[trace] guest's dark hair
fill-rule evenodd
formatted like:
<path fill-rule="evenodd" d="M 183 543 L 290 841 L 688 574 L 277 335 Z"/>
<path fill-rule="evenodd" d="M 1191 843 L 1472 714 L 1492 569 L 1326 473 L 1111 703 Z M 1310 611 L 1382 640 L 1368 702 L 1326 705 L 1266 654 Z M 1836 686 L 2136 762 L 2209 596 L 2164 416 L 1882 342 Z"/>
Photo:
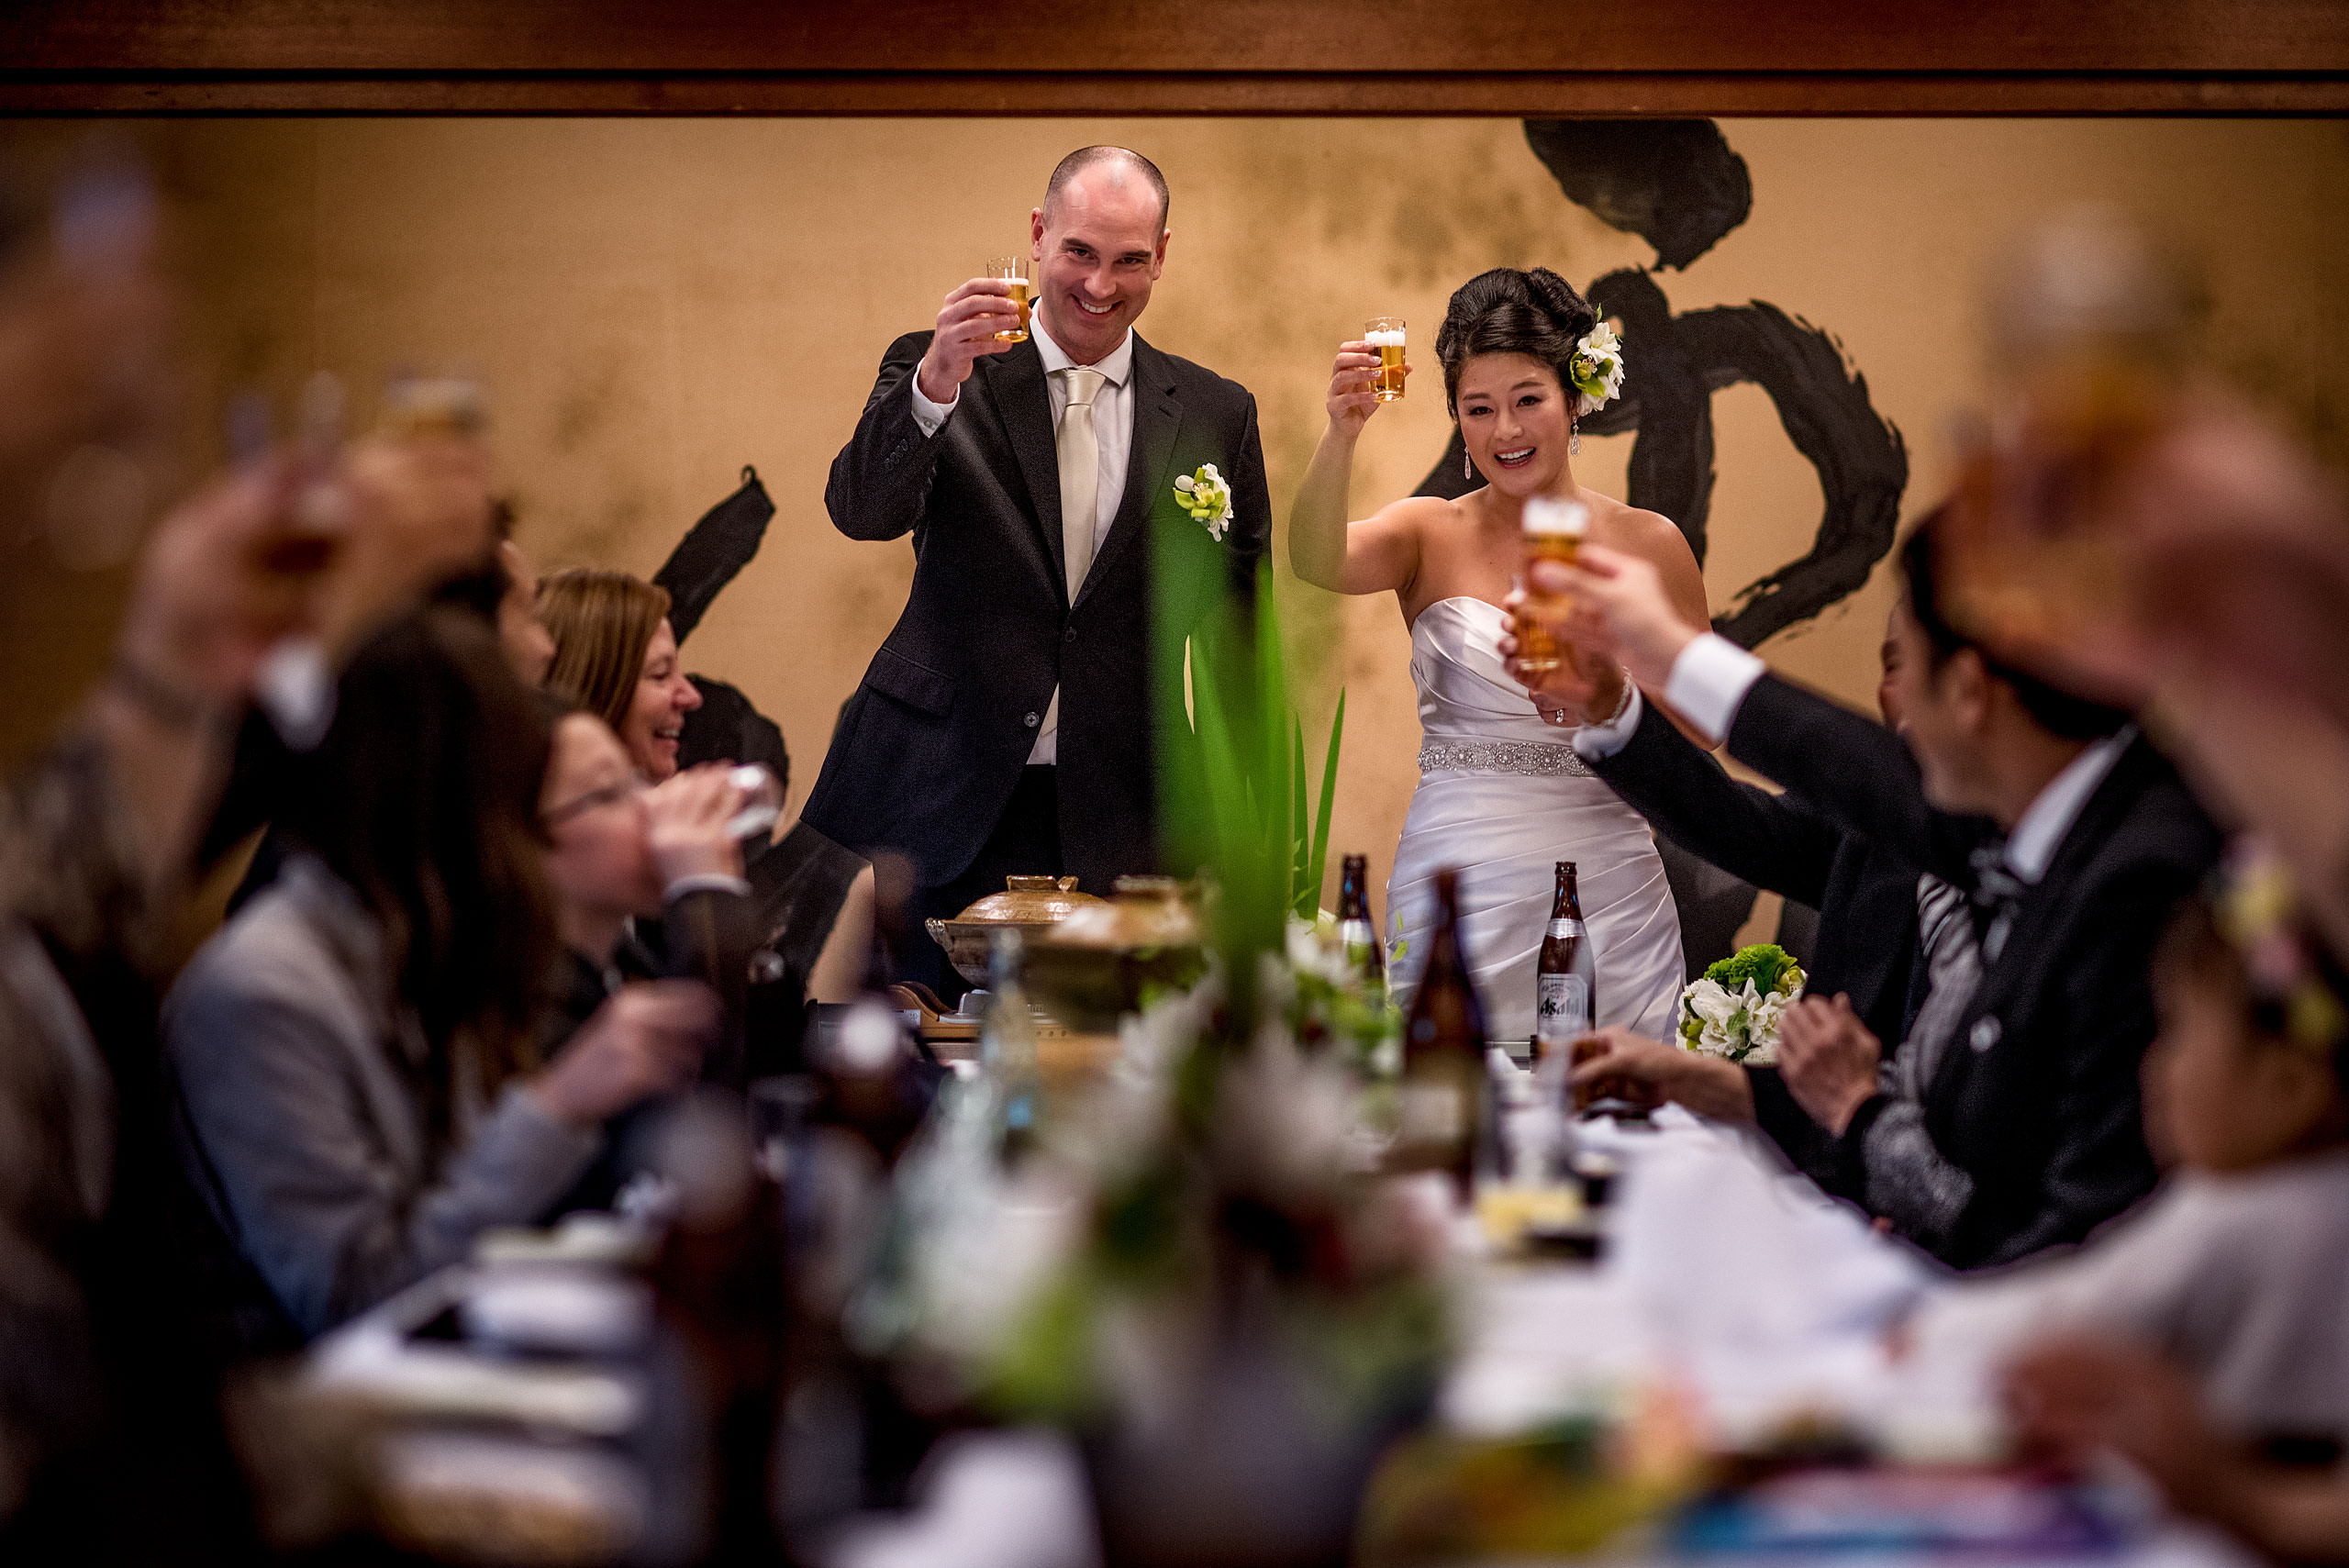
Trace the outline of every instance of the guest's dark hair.
<path fill-rule="evenodd" d="M 1102 143 L 1071 151 L 1057 164 L 1049 180 L 1042 207 L 1048 217 L 1067 183 L 1086 169 L 1110 161 L 1122 164 L 1140 176 L 1151 188 L 1160 203 L 1159 229 L 1163 236 L 1171 210 L 1171 192 L 1160 170 L 1150 159 L 1130 149 Z"/>
<path fill-rule="evenodd" d="M 552 734 L 543 702 L 514 675 L 493 632 L 474 616 L 447 607 L 428 607 L 377 634 L 357 654 L 340 684 L 337 715 L 322 744 L 295 762 L 278 826 L 354 889 L 383 931 L 391 1002 L 417 1019 L 429 1051 L 423 1063 L 403 1062 L 421 1090 L 430 1125 L 445 1132 L 462 1058 L 484 1095 L 536 1065 L 530 1034 L 558 947 L 550 900 L 542 880 L 539 809 Z"/>
<path fill-rule="evenodd" d="M 1444 373 L 1448 406 L 1456 405 L 1456 390 L 1463 365 L 1472 356 L 1519 353 L 1552 367 L 1571 399 L 1572 388 L 1568 367 L 1579 341 L 1599 320 L 1596 308 L 1560 276 L 1546 269 L 1496 268 L 1475 277 L 1453 293 L 1436 340 L 1436 351 Z"/>
<path fill-rule="evenodd" d="M 1946 506 L 1936 508 L 1917 523 L 1898 550 L 1898 564 L 1907 587 L 1907 606 L 1928 642 L 1931 667 L 1937 671 L 1960 650 L 1973 649 L 1989 673 L 2010 685 L 2027 714 L 2040 726 L 2061 739 L 2087 741 L 2113 735 L 2130 720 L 2128 712 L 2071 694 L 2000 661 L 1956 628 L 1949 617 L 1935 540 Z"/>

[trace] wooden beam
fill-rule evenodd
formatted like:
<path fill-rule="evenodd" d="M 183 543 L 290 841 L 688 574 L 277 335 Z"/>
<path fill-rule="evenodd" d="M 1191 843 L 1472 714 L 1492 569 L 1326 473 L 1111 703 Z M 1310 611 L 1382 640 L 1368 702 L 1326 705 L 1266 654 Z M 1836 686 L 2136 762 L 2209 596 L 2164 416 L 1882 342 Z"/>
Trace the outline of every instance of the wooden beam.
<path fill-rule="evenodd" d="M 2307 117 L 2349 114 L 2349 78 L 2014 74 L 1620 73 L 1349 76 L 1320 73 L 1184 75 L 1071 73 L 863 73 L 551 76 L 518 73 L 384 76 L 41 76 L 0 72 L 0 115 L 575 116 L 1115 116 L 1119 115 L 1609 117 L 1933 116 L 2276 116 Z"/>
<path fill-rule="evenodd" d="M 2067 114 L 2332 114 L 2349 110 L 2349 5 L 2340 0 L 1647 0 L 1636 6 L 1432 0 L 1095 0 L 1080 12 L 966 0 L 17 0 L 0 8 L 0 112 L 138 114 L 1440 114 L 1514 115 Z"/>

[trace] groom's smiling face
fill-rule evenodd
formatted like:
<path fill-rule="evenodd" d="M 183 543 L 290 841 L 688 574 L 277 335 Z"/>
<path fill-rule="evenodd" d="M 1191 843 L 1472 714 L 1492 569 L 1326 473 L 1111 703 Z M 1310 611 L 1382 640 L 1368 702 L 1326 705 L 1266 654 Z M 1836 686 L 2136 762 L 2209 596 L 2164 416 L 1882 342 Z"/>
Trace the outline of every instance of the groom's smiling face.
<path fill-rule="evenodd" d="M 1039 306 L 1051 339 L 1077 363 L 1094 363 L 1115 350 L 1140 316 L 1163 269 L 1168 233 L 1163 227 L 1163 208 L 1149 181 L 1112 160 L 1085 168 L 1030 216 L 1038 272 Z"/>

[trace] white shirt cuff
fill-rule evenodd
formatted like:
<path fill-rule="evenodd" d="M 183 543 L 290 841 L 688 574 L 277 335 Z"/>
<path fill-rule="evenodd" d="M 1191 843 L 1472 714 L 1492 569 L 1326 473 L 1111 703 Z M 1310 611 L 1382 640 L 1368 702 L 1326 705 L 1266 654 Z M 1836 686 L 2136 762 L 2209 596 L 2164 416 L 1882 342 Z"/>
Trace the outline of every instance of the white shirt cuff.
<path fill-rule="evenodd" d="M 1610 722 L 1584 724 L 1575 731 L 1571 744 L 1577 756 L 1586 762 L 1604 760 L 1619 753 L 1629 742 L 1639 723 L 1643 711 L 1644 698 L 1634 684 L 1631 689 L 1629 699 L 1620 715 Z"/>
<path fill-rule="evenodd" d="M 664 903 L 672 903 L 692 893 L 707 891 L 725 892 L 748 896 L 752 891 L 751 885 L 743 878 L 721 873 L 702 873 L 685 875 L 669 884 L 664 893 Z"/>
<path fill-rule="evenodd" d="M 1689 644 L 1675 661 L 1663 696 L 1672 708 L 1715 740 L 1725 740 L 1740 707 L 1753 686 L 1767 671 L 1764 661 L 1716 633 L 1707 632 Z"/>
<path fill-rule="evenodd" d="M 918 371 L 910 380 L 913 417 L 925 438 L 934 437 L 959 404 L 959 386 L 954 399 L 944 405 L 938 404 L 926 395 L 920 388 Z"/>

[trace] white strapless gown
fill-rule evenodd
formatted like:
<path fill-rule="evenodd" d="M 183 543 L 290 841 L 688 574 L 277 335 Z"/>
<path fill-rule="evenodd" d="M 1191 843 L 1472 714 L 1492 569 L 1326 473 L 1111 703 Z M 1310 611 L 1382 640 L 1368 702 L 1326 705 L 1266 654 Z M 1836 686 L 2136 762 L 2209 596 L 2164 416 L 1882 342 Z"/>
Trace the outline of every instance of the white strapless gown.
<path fill-rule="evenodd" d="M 1455 866 L 1469 961 L 1493 1040 L 1522 1051 L 1534 1029 L 1538 954 L 1553 897 L 1555 862 L 1576 862 L 1580 901 L 1595 951 L 1598 1025 L 1622 1025 L 1650 1038 L 1668 1039 L 1685 967 L 1676 912 L 1649 824 L 1574 755 L 1568 731 L 1545 724 L 1502 664 L 1497 643 L 1508 622 L 1501 608 L 1472 597 L 1451 597 L 1427 606 L 1413 628 L 1411 668 L 1424 734 L 1420 777 L 1403 827 L 1387 890 L 1390 975 L 1406 1007 L 1427 958 L 1437 870 Z"/>

